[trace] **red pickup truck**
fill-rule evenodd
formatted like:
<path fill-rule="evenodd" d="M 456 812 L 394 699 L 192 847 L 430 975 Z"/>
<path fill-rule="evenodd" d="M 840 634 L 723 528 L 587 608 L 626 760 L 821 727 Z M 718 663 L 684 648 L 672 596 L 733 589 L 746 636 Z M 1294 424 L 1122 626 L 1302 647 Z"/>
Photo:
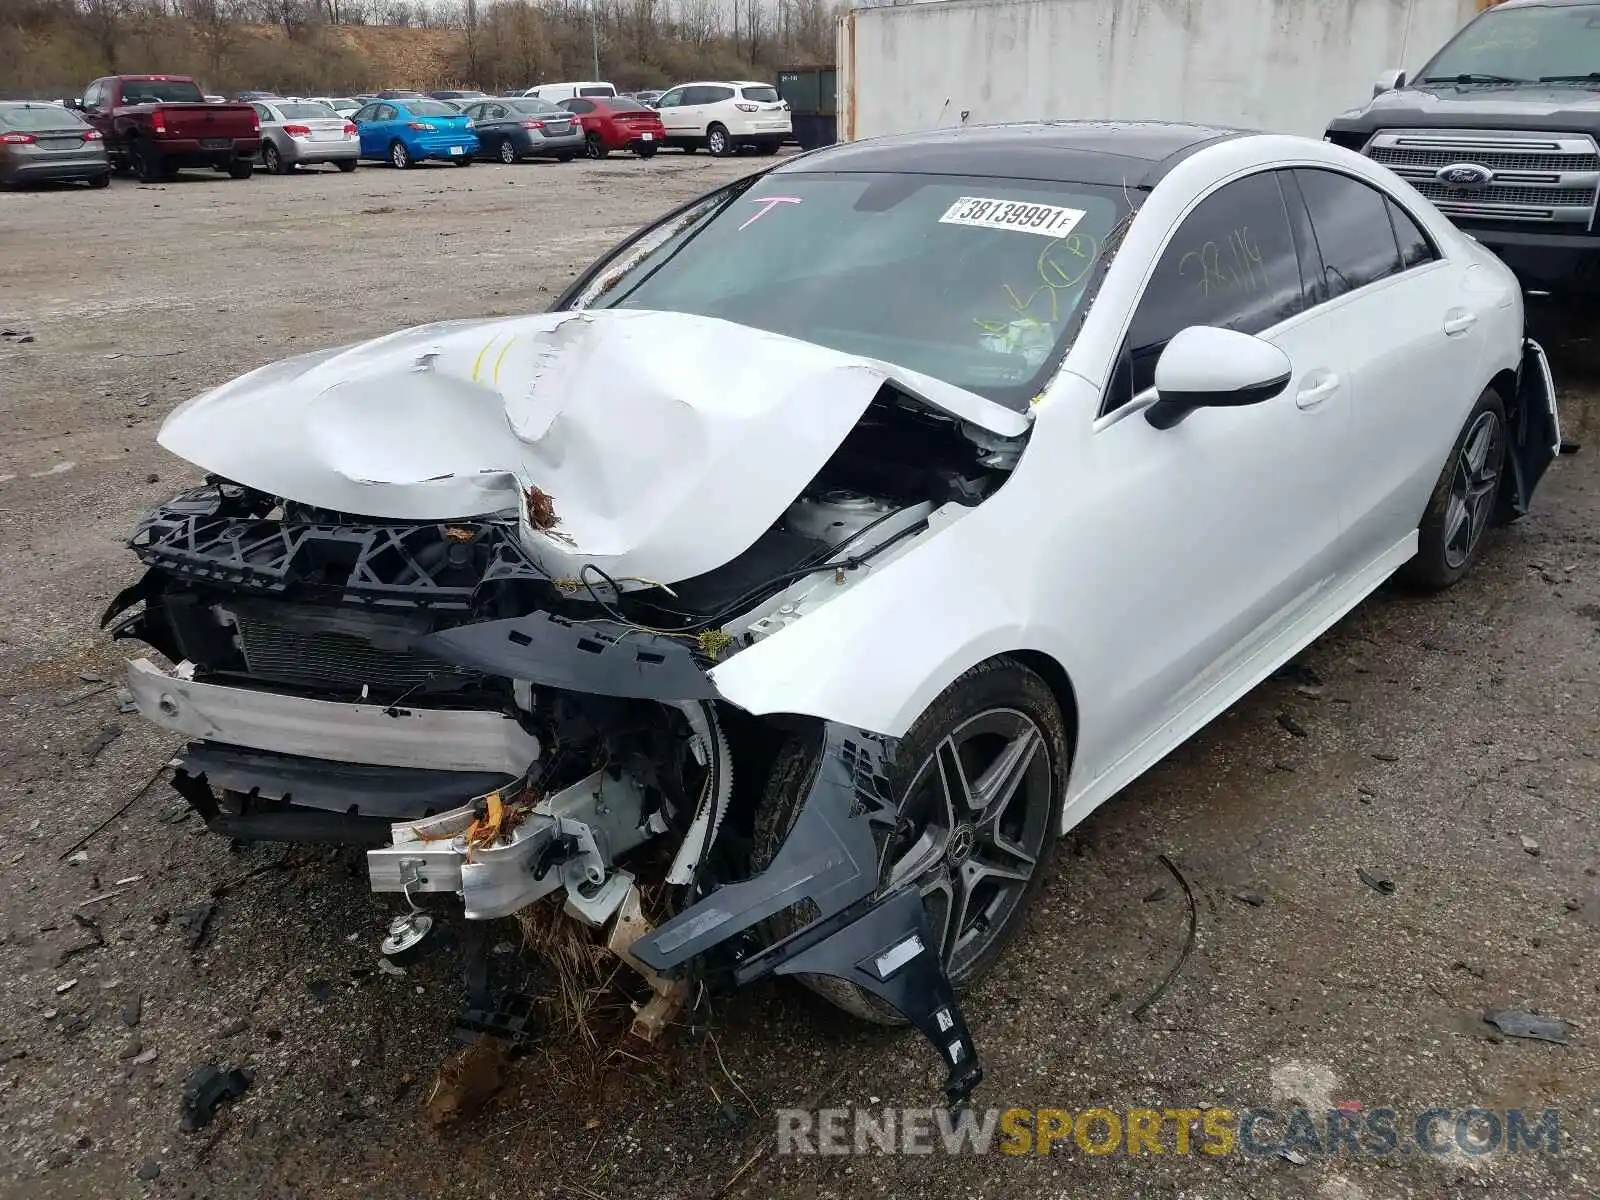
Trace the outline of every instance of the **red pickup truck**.
<path fill-rule="evenodd" d="M 180 168 L 209 166 L 236 179 L 249 178 L 260 146 L 259 118 L 252 105 L 207 103 L 199 86 L 189 77 L 173 75 L 126 75 L 97 78 L 74 105 L 102 134 L 113 169 L 121 173 L 133 172 L 142 182 L 157 182 L 172 179 Z"/>

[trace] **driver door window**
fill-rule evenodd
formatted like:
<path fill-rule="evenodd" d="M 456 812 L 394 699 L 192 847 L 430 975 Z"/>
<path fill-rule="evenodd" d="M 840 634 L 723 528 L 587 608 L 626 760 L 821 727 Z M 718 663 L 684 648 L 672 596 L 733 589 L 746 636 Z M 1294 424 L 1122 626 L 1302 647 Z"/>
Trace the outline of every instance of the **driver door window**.
<path fill-rule="evenodd" d="M 1205 324 L 1255 335 L 1304 310 L 1305 293 L 1285 198 L 1276 173 L 1266 172 L 1227 184 L 1201 202 L 1181 224 L 1164 251 L 1134 315 L 1123 356 L 1114 375 L 1104 411 L 1114 411 L 1154 385 L 1155 364 L 1169 341 L 1185 327 Z"/>

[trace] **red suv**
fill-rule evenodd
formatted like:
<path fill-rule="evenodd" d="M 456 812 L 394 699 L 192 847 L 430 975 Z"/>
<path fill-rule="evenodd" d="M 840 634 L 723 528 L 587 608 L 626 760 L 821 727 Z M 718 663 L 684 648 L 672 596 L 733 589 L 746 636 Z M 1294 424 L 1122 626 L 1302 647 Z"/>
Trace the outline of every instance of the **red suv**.
<path fill-rule="evenodd" d="M 560 101 L 559 106 L 573 113 L 579 120 L 585 133 L 587 155 L 596 159 L 604 158 L 614 150 L 631 150 L 642 159 L 652 157 L 664 141 L 665 131 L 659 113 L 634 101 L 612 97 L 579 97 Z"/>

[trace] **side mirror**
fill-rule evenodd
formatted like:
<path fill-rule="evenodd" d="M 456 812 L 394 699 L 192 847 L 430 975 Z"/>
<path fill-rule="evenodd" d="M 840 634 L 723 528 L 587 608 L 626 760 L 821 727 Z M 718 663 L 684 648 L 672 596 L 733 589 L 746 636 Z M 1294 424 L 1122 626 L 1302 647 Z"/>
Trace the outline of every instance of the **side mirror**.
<path fill-rule="evenodd" d="M 1391 69 L 1382 73 L 1375 82 L 1373 88 L 1373 94 L 1374 98 L 1386 92 L 1396 90 L 1405 86 L 1407 80 L 1406 71 L 1397 69 Z"/>
<path fill-rule="evenodd" d="M 1193 326 L 1180 331 L 1168 344 L 1156 364 L 1155 383 L 1159 399 L 1145 411 L 1147 421 L 1157 429 L 1171 428 L 1196 409 L 1206 407 L 1235 407 L 1259 404 L 1282 393 L 1292 377 L 1292 362 L 1282 350 L 1255 336 L 1217 327 Z"/>

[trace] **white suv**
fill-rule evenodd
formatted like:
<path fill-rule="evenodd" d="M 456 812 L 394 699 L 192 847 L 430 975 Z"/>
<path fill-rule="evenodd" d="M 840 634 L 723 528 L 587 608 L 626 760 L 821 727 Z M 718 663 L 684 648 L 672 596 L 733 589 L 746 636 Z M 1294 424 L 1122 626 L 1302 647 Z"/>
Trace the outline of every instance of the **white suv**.
<path fill-rule="evenodd" d="M 716 157 L 735 154 L 742 146 L 750 146 L 765 154 L 772 154 L 792 135 L 790 109 L 771 84 L 743 81 L 739 82 L 699 82 L 680 85 L 665 92 L 655 104 L 666 132 L 665 144 L 691 152 L 705 144 Z"/>

